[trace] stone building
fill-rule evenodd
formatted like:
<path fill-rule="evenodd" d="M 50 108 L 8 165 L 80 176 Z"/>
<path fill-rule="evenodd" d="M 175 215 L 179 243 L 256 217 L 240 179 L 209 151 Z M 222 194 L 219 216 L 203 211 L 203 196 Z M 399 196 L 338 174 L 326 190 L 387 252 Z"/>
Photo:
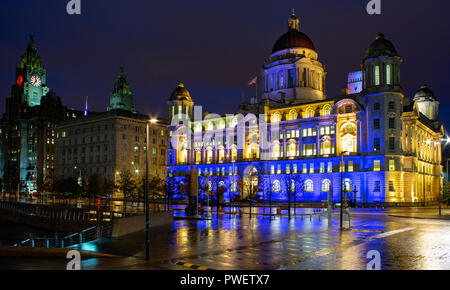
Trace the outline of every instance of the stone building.
<path fill-rule="evenodd" d="M 262 75 L 264 91 L 257 101 L 241 104 L 237 112 L 226 116 L 210 115 L 198 119 L 194 99 L 183 85 L 177 86 L 169 100 L 169 134 L 173 140 L 168 145 L 168 178 L 181 182 L 192 169 L 199 169 L 199 184 L 208 182 L 211 189 L 223 187 L 226 199 L 238 196 L 246 199 L 251 187 L 257 187 L 259 198 L 286 201 L 292 195 L 300 202 L 325 201 L 330 194 L 333 201 L 339 201 L 342 187 L 350 199 L 366 203 L 411 203 L 436 201 L 442 185 L 441 142 L 444 130 L 438 119 L 438 102 L 432 91 L 425 86 L 420 88 L 413 98 L 404 95 L 401 85 L 401 59 L 393 43 L 380 33 L 368 48 L 360 66 L 362 71 L 350 73 L 348 88 L 343 95 L 332 97 L 326 95 L 326 68 L 319 60 L 317 51 L 311 39 L 300 31 L 299 21 L 293 13 L 288 21 L 288 31 L 277 40 L 270 56 L 264 63 Z M 260 124 L 267 124 L 267 130 L 263 130 Z"/>
<path fill-rule="evenodd" d="M 62 105 L 61 98 L 47 88 L 46 70 L 43 66 L 34 43 L 33 37 L 31 37 L 25 53 L 21 58 L 19 64 L 16 68 L 15 81 L 11 88 L 11 97 L 6 99 L 6 110 L 0 122 L 0 175 L 2 179 L 3 190 L 10 192 L 35 193 L 46 178 L 54 176 L 55 164 L 55 127 L 59 121 L 71 119 L 81 116 L 82 112 L 70 109 Z"/>
<path fill-rule="evenodd" d="M 99 174 L 111 181 L 117 181 L 124 169 L 135 175 L 141 177 L 145 177 L 145 155 L 147 151 L 146 125 L 149 120 L 149 116 L 136 113 L 132 100 L 129 84 L 122 69 L 117 81 L 114 86 L 114 90 L 111 94 L 111 104 L 106 112 L 99 113 L 89 112 L 81 118 L 59 123 L 56 129 L 56 173 L 58 177 L 81 177 L 86 178 L 95 173 Z M 165 178 L 166 174 L 166 142 L 167 120 L 159 120 L 150 124 L 149 138 L 149 174 Z"/>

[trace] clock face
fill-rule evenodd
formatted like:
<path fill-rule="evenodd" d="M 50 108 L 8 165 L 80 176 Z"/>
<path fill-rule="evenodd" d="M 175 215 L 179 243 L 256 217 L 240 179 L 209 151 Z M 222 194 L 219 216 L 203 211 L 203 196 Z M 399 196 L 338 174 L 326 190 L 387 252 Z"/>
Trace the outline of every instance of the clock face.
<path fill-rule="evenodd" d="M 32 75 L 30 81 L 33 86 L 38 87 L 41 85 L 41 79 L 37 76 L 33 75 L 33 77 Z"/>
<path fill-rule="evenodd" d="M 18 86 L 22 86 L 23 80 L 23 79 L 22 75 L 19 75 L 17 79 L 17 84 Z"/>

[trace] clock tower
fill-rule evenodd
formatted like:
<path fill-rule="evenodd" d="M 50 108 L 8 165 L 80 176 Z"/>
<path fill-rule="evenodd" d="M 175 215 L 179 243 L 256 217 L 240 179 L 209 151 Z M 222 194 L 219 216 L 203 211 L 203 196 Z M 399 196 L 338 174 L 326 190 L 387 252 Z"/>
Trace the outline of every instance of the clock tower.
<path fill-rule="evenodd" d="M 23 106 L 28 107 L 33 107 L 41 104 L 41 98 L 49 92 L 49 89 L 46 85 L 46 70 L 42 67 L 40 58 L 37 52 L 37 50 L 34 44 L 34 37 L 31 35 L 29 44 L 27 46 L 27 51 L 21 58 L 20 63 L 16 68 L 16 81 L 12 88 L 13 97 L 20 99 Z"/>

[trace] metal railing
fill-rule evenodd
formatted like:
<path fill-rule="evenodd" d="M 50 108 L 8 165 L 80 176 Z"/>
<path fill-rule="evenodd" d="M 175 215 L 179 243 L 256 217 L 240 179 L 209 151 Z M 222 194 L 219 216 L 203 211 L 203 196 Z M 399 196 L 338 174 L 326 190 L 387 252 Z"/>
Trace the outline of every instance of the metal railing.
<path fill-rule="evenodd" d="M 28 247 L 59 248 L 67 248 L 71 247 L 103 238 L 111 237 L 112 231 L 112 224 L 105 224 L 103 225 L 93 226 L 79 232 L 73 233 L 59 237 L 58 235 L 38 238 L 30 238 L 13 245 L 16 247 L 28 246 Z"/>

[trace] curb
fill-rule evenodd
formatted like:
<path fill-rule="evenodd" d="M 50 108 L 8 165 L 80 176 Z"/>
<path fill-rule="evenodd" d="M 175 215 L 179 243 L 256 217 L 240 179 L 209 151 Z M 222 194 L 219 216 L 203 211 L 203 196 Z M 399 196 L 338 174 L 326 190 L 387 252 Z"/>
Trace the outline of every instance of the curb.
<path fill-rule="evenodd" d="M 193 264 L 183 262 L 174 260 L 171 261 L 171 262 L 176 265 L 178 265 L 184 267 L 185 267 L 196 270 L 215 270 L 213 269 L 202 266 L 200 266 Z"/>
<path fill-rule="evenodd" d="M 425 219 L 442 220 L 450 220 L 450 216 L 436 217 L 416 217 L 408 216 L 392 215 L 387 215 L 391 217 L 403 218 L 420 219 Z"/>

